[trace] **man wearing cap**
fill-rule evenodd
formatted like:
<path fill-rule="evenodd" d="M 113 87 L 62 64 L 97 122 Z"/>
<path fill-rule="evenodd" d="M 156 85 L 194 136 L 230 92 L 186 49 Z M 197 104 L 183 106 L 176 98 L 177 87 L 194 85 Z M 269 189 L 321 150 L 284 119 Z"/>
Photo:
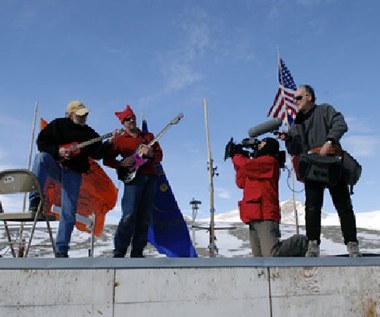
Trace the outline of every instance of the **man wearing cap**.
<path fill-rule="evenodd" d="M 307 249 L 307 238 L 303 235 L 294 235 L 287 239 L 280 241 L 280 229 L 279 225 L 281 217 L 279 202 L 278 185 L 280 173 L 279 150 L 279 142 L 273 138 L 264 138 L 257 146 L 253 154 L 246 151 L 240 150 L 231 155 L 236 174 L 236 183 L 239 188 L 243 189 L 243 198 L 239 203 L 239 208 L 241 220 L 245 223 L 249 225 L 249 232 L 252 252 L 255 257 L 288 256 L 304 256 Z"/>
<path fill-rule="evenodd" d="M 129 171 L 136 166 L 136 151 L 139 149 L 140 154 L 144 160 L 144 164 L 138 167 L 135 177 L 131 181 L 125 182 L 123 197 L 121 201 L 122 211 L 122 215 L 114 237 L 114 249 L 113 256 L 117 258 L 125 257 L 128 248 L 130 244 L 132 245 L 130 257 L 143 257 L 143 251 L 147 243 L 147 237 L 150 220 L 150 214 L 153 207 L 153 202 L 157 178 L 157 173 L 154 165 L 161 162 L 163 156 L 161 148 L 157 142 L 149 147 L 149 142 L 153 140 L 154 135 L 148 132 L 146 133 L 137 128 L 136 121 L 136 117 L 131 107 L 128 104 L 122 112 L 115 112 L 115 114 L 125 128 L 125 132 L 112 142 L 112 148 L 107 154 L 103 160 L 104 165 L 109 166 L 118 170 L 119 179 L 126 181 L 121 175 Z M 118 160 L 118 155 L 123 158 Z"/>
<path fill-rule="evenodd" d="M 36 154 L 33 166 L 32 171 L 36 176 L 42 189 L 44 190 L 47 177 L 51 177 L 61 183 L 61 192 L 62 210 L 56 238 L 56 257 L 68 257 L 69 245 L 76 218 L 77 203 L 79 195 L 82 178 L 82 174 L 88 171 L 90 166 L 89 157 L 100 160 L 111 147 L 110 143 L 117 133 L 117 131 L 115 131 L 109 141 L 104 143 L 97 142 L 82 148 L 78 151 L 73 152 L 73 149 L 69 145 L 73 143 L 79 143 L 100 137 L 98 133 L 86 124 L 87 117 L 90 110 L 80 100 L 73 100 L 67 105 L 65 118 L 56 118 L 48 124 L 39 134 L 37 138 L 37 144 L 39 152 Z M 35 213 L 41 200 L 37 192 L 29 194 L 29 210 Z"/>

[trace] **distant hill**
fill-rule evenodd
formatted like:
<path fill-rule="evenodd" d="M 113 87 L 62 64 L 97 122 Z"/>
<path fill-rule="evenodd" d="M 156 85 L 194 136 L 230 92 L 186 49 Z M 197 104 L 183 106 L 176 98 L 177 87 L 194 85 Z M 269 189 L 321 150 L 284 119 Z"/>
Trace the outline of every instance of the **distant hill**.
<path fill-rule="evenodd" d="M 298 218 L 298 225 L 303 226 L 305 225 L 305 207 L 303 202 L 297 200 L 294 204 L 292 200 L 288 200 L 280 203 L 281 213 L 281 223 L 286 224 L 295 225 L 296 223 L 295 210 Z M 355 213 L 357 226 L 359 228 L 375 230 L 380 230 L 380 210 L 379 210 L 365 212 Z M 241 222 L 238 209 L 222 213 L 217 213 L 215 216 L 215 221 L 236 223 Z M 322 211 L 322 226 L 340 226 L 339 218 L 336 212 L 327 213 Z M 210 218 L 203 218 L 198 221 L 204 222 L 208 222 Z M 187 221 L 191 221 L 190 217 L 186 217 Z"/>
<path fill-rule="evenodd" d="M 249 241 L 248 226 L 242 223 L 237 209 L 228 212 L 215 215 L 215 242 L 218 249 L 218 257 L 250 257 L 251 253 Z M 369 253 L 380 253 L 380 211 L 372 211 L 374 212 L 357 213 L 358 238 L 362 252 Z M 343 242 L 339 221 L 337 214 L 323 212 L 322 217 L 321 256 L 329 255 L 346 254 L 346 248 Z M 184 216 L 189 228 L 189 233 L 200 257 L 209 257 L 208 247 L 209 243 L 209 219 L 196 219 L 195 225 L 204 229 L 192 228 L 192 218 Z M 95 240 L 94 257 L 112 257 L 113 237 L 117 225 L 110 224 L 105 226 L 102 236 Z M 294 209 L 292 201 L 281 202 L 282 218 L 281 230 L 282 240 L 298 232 L 295 225 Z M 29 257 L 53 257 L 51 248 L 46 230 L 42 227 L 36 230 L 34 241 L 35 246 L 31 248 Z M 90 235 L 74 229 L 69 257 L 87 257 L 90 244 Z M 302 202 L 295 202 L 299 221 L 298 233 L 305 234 L 304 221 L 304 206 Z M 3 230 L 0 230 L 0 256 L 11 257 Z M 144 254 L 149 257 L 163 257 L 150 244 Z M 14 235 L 18 232 L 18 228 L 13 228 Z M 57 223 L 53 224 L 53 229 L 55 232 Z"/>

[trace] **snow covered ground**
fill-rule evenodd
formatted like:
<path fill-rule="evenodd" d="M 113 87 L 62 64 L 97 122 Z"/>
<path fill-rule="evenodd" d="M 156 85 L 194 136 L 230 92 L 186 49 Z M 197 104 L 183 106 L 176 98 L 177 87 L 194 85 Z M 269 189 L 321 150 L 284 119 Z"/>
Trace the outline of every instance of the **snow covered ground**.
<path fill-rule="evenodd" d="M 232 211 L 215 215 L 215 244 L 218 249 L 218 257 L 247 257 L 251 255 L 247 225 L 241 222 L 238 211 Z M 367 253 L 380 253 L 380 211 L 356 213 L 358 236 L 362 252 Z M 322 213 L 321 256 L 346 254 L 346 248 L 343 243 L 339 220 L 337 213 Z M 209 219 L 197 219 L 195 225 L 206 229 L 192 228 L 190 217 L 185 217 L 189 225 L 189 233 L 200 257 L 209 257 L 208 249 L 210 236 L 208 231 Z M 116 228 L 116 224 L 107 224 L 102 235 L 95 240 L 94 257 L 112 257 L 113 237 Z M 33 246 L 30 250 L 29 257 L 49 257 L 53 256 L 47 233 L 43 226 L 39 225 L 33 240 Z M 297 233 L 293 204 L 290 200 L 282 203 L 282 219 L 281 230 L 283 239 Z M 71 244 L 70 257 L 88 257 L 90 245 L 90 234 L 74 230 Z M 298 232 L 304 235 L 304 207 L 301 202 L 297 202 L 296 207 L 298 218 Z M 148 246 L 144 254 L 149 257 L 162 257 L 152 246 Z M 11 257 L 9 246 L 0 243 L 0 256 Z M 0 242 L 4 242 L 6 238 L 2 229 L 0 235 Z M 54 232 L 57 226 L 57 221 L 52 224 Z"/>

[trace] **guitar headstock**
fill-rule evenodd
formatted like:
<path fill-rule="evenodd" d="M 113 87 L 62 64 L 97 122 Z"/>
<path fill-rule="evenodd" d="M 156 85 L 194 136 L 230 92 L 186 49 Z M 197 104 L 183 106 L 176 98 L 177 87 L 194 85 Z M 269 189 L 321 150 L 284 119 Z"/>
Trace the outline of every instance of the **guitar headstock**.
<path fill-rule="evenodd" d="M 184 117 L 183 113 L 178 114 L 175 118 L 173 118 L 170 123 L 172 125 L 176 124 Z"/>

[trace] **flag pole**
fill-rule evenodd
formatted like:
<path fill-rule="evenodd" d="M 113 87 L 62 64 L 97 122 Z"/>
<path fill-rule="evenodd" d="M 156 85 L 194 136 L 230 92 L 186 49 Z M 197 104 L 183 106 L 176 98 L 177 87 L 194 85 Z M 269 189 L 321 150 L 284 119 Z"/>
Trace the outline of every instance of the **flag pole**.
<path fill-rule="evenodd" d="M 284 89 L 284 84 L 282 76 L 279 74 L 282 74 L 282 70 L 281 61 L 280 57 L 279 50 L 277 51 L 278 61 L 277 59 L 278 65 L 278 72 L 277 76 L 278 76 L 280 81 L 281 95 L 283 99 L 285 98 Z M 286 115 L 286 122 L 288 125 L 287 117 Z M 286 112 L 286 107 L 285 110 Z"/>
<path fill-rule="evenodd" d="M 31 171 L 31 166 L 32 160 L 33 150 L 35 135 L 36 123 L 37 119 L 38 107 L 38 101 L 36 101 L 35 105 L 33 121 L 30 146 L 29 152 L 28 163 L 27 167 L 29 171 L 30 169 Z M 26 194 L 24 195 L 23 206 L 23 211 L 25 211 L 26 205 Z"/>
<path fill-rule="evenodd" d="M 291 174 L 292 186 L 291 185 L 292 194 L 292 198 L 293 210 L 295 219 L 296 233 L 299 234 L 299 229 L 298 214 L 296 206 L 295 191 L 295 183 L 294 170 L 295 172 L 293 161 L 290 155 L 289 154 L 291 165 L 291 171 L 290 169 Z M 277 51 L 278 59 L 278 74 L 282 74 L 282 69 L 280 57 L 279 50 Z M 281 92 L 283 98 L 285 98 L 284 93 L 284 85 L 282 76 L 279 76 L 280 80 Z M 285 120 L 287 129 L 289 129 L 289 124 L 287 112 L 287 110 L 285 107 Z"/>
<path fill-rule="evenodd" d="M 210 194 L 210 213 L 209 236 L 209 247 L 208 245 L 210 257 L 215 257 L 217 252 L 217 248 L 215 244 L 215 231 L 214 216 L 215 212 L 214 203 L 214 190 L 213 179 L 215 175 L 216 168 L 213 167 L 213 161 L 211 153 L 210 137 L 209 136 L 208 121 L 207 102 L 205 97 L 203 102 L 204 108 L 205 123 L 206 133 L 206 137 L 208 153 L 208 164 L 209 180 L 210 184 L 209 188 Z"/>
<path fill-rule="evenodd" d="M 294 178 L 295 170 L 292 158 L 291 161 L 291 169 L 292 187 L 292 196 L 293 208 L 295 220 L 296 229 L 296 233 L 299 234 L 299 228 L 298 215 L 296 203 L 295 194 L 295 176 Z"/>
<path fill-rule="evenodd" d="M 38 107 L 38 101 L 36 101 L 35 106 L 33 120 L 31 138 L 29 153 L 27 169 L 31 171 L 31 165 L 33 152 L 33 148 L 35 136 L 36 123 L 37 119 Z M 20 244 L 19 246 L 18 257 L 23 257 L 24 255 L 24 248 L 25 240 L 22 238 L 23 234 L 24 227 L 24 223 L 23 221 L 20 225 L 19 234 Z M 26 205 L 27 193 L 25 193 L 23 199 L 23 205 L 22 209 L 25 213 L 26 209 Z"/>
<path fill-rule="evenodd" d="M 142 131 L 143 127 L 144 115 L 144 112 L 141 112 L 141 124 L 140 128 Z"/>

